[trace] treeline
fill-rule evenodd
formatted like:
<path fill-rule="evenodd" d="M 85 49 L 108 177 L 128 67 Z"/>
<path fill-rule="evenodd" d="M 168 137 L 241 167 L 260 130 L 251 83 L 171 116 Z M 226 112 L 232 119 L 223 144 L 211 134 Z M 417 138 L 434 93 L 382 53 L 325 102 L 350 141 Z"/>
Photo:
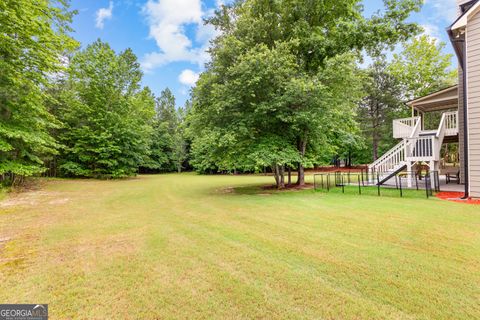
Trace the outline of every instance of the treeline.
<path fill-rule="evenodd" d="M 74 54 L 69 64 L 66 74 L 53 84 L 54 90 L 51 94 L 53 101 L 49 111 L 59 121 L 59 125 L 52 133 L 59 143 L 56 155 L 49 159 L 49 173 L 75 177 L 111 177 L 115 178 L 132 176 L 140 171 L 157 172 L 181 171 L 186 157 L 186 150 L 182 127 L 184 116 L 183 109 L 176 109 L 174 96 L 169 89 L 164 90 L 160 97 L 156 98 L 148 87 L 140 87 L 142 75 L 137 58 L 129 48 L 117 55 L 105 42 L 97 41 L 85 49 Z"/>
<path fill-rule="evenodd" d="M 406 21 L 411 12 L 419 10 L 421 1 L 413 0 L 388 1 L 383 14 L 365 18 L 357 1 L 279 1 L 245 0 L 221 8 L 208 22 L 221 32 L 209 49 L 212 58 L 192 92 L 191 102 L 183 108 L 176 108 L 174 95 L 167 89 L 158 97 L 141 85 L 142 73 L 137 58 L 130 49 L 117 53 L 106 43 L 99 40 L 81 50 L 71 35 L 70 23 L 74 14 L 68 7 L 68 2 L 42 1 L 34 4 L 28 0 L 5 0 L 0 3 L 0 163 L 0 181 L 5 184 L 20 184 L 25 177 L 36 175 L 105 178 L 129 177 L 140 172 L 155 173 L 192 169 L 203 173 L 272 171 L 278 188 L 284 187 L 286 172 L 297 171 L 297 184 L 304 185 L 304 169 L 317 165 L 335 163 L 344 158 L 347 165 L 370 162 L 395 143 L 391 135 L 391 119 L 409 115 L 402 102 L 451 84 L 455 78 L 450 69 L 450 56 L 441 54 L 442 46 L 426 36 L 416 37 L 421 30 L 417 25 Z M 402 52 L 388 60 L 380 53 L 400 43 L 405 44 Z M 360 63 L 366 52 L 373 59 L 368 68 L 361 67 Z"/>
<path fill-rule="evenodd" d="M 74 13 L 60 3 L 47 1 L 36 3 L 26 0 L 1 2 L 0 7 L 2 22 L 0 26 L 0 87 L 0 179 L 3 184 L 19 184 L 26 177 L 34 175 L 46 175 L 76 177 L 114 178 L 131 176 L 139 172 L 160 172 L 181 171 L 186 165 L 188 145 L 184 137 L 185 108 L 176 108 L 174 95 L 167 88 L 157 99 L 148 87 L 141 87 L 142 74 L 137 58 L 130 49 L 117 54 L 109 45 L 99 40 L 82 50 L 78 50 L 78 43 L 68 35 L 71 31 L 69 25 Z"/>

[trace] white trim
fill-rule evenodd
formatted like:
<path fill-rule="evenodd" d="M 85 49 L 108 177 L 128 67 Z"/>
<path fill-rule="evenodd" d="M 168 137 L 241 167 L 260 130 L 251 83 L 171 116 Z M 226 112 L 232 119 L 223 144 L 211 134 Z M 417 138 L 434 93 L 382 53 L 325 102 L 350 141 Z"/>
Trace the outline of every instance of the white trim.
<path fill-rule="evenodd" d="M 460 29 L 464 27 L 466 27 L 468 19 L 467 15 L 465 13 L 453 26 L 452 24 L 451 30 L 454 31 Z"/>

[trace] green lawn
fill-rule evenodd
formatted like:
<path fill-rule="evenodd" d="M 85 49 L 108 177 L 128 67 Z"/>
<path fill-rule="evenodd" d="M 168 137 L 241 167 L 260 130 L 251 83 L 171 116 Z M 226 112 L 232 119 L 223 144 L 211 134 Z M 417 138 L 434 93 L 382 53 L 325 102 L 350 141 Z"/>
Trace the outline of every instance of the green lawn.
<path fill-rule="evenodd" d="M 154 319 L 203 318 L 251 319 L 480 319 L 480 207 L 418 197 L 406 198 L 318 192 L 311 191 L 271 192 L 253 186 L 272 183 L 272 177 L 238 176 L 202 176 L 184 174 L 148 176 L 123 181 L 59 180 L 48 181 L 37 191 L 10 195 L 0 203 L 0 303 L 49 303 L 51 319 Z"/>

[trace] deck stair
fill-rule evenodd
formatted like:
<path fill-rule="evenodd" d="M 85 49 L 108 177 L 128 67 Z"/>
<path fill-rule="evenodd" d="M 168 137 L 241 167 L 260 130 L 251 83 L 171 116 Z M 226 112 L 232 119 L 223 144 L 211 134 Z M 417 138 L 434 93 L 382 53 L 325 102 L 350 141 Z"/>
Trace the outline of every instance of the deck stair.
<path fill-rule="evenodd" d="M 383 185 L 395 175 L 406 169 L 410 172 L 413 165 L 418 162 L 426 162 L 431 167 L 437 166 L 440 160 L 440 153 L 445 137 L 458 135 L 458 112 L 444 112 L 442 116 L 439 126 L 437 130 L 422 130 L 422 119 L 418 117 L 394 120 L 394 137 L 403 139 L 399 143 L 374 162 L 368 166 L 372 183 Z M 436 169 L 431 168 L 432 171 Z"/>

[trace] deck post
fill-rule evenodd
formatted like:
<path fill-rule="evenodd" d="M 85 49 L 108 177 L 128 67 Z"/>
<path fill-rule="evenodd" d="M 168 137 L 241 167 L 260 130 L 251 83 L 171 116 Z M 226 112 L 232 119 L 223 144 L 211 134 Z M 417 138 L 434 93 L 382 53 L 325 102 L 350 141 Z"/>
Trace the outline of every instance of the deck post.
<path fill-rule="evenodd" d="M 407 186 L 408 188 L 412 188 L 412 163 L 411 161 L 407 161 Z"/>
<path fill-rule="evenodd" d="M 429 163 L 429 169 L 430 183 L 432 183 L 432 181 L 435 181 L 435 177 L 434 173 L 437 169 L 436 167 L 437 162 L 433 160 L 432 159 Z"/>

